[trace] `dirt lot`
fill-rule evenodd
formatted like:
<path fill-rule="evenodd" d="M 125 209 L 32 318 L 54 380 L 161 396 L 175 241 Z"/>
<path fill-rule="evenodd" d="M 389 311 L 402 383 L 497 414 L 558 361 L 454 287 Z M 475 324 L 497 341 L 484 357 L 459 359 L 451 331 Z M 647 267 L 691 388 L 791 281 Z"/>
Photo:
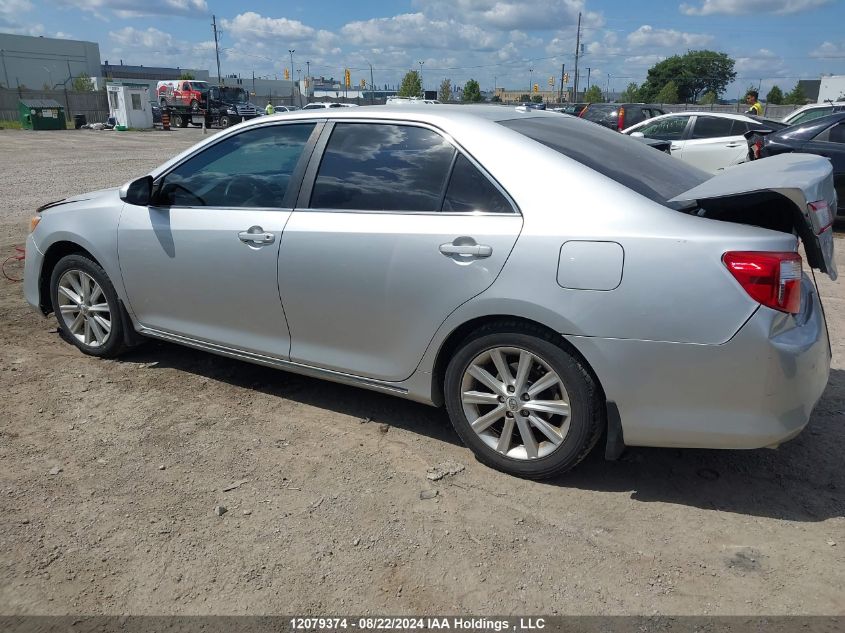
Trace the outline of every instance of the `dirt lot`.
<path fill-rule="evenodd" d="M 167 344 L 151 342 L 115 362 L 86 358 L 57 337 L 54 321 L 41 318 L 23 302 L 21 285 L 0 279 L 0 610 L 7 614 L 403 613 L 724 614 L 845 614 L 845 473 L 845 289 L 825 278 L 820 280 L 831 328 L 835 367 L 826 393 L 804 434 L 780 449 L 743 452 L 631 449 L 621 462 L 607 463 L 596 452 L 572 474 L 555 481 L 532 484 L 479 466 L 457 440 L 443 411 L 389 397 L 258 367 Z M 29 215 L 39 203 L 127 181 L 201 138 L 199 129 L 168 133 L 42 132 L 0 131 L 0 250 L 4 257 L 25 240 Z M 427 479 L 427 469 L 447 459 L 465 465 L 463 471 L 435 482 Z M 845 271 L 845 240 L 837 243 L 839 269 Z M 228 514 L 215 516 L 216 505 L 227 506 Z M 437 490 L 434 498 L 420 499 L 424 490 Z"/>

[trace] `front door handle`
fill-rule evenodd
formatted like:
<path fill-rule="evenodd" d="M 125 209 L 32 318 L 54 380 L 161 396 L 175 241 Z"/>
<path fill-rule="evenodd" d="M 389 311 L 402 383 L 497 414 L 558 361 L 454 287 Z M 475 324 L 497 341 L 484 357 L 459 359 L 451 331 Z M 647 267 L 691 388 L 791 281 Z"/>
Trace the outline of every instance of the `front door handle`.
<path fill-rule="evenodd" d="M 462 244 L 446 243 L 439 246 L 439 251 L 445 255 L 456 255 L 481 258 L 485 258 L 492 255 L 492 247 L 487 245 L 471 244 Z"/>
<path fill-rule="evenodd" d="M 275 240 L 275 234 L 269 232 L 265 232 L 261 226 L 252 226 L 246 231 L 239 232 L 238 237 L 242 242 L 261 245 L 262 244 L 272 244 Z"/>
<path fill-rule="evenodd" d="M 745 146 L 747 147 L 747 143 L 741 143 L 735 142 L 737 143 L 731 143 L 726 146 L 726 147 L 731 148 L 735 148 Z"/>
<path fill-rule="evenodd" d="M 681 147 L 680 145 L 676 145 L 672 144 L 674 145 L 670 145 L 670 150 L 673 151 L 677 151 L 681 149 Z"/>

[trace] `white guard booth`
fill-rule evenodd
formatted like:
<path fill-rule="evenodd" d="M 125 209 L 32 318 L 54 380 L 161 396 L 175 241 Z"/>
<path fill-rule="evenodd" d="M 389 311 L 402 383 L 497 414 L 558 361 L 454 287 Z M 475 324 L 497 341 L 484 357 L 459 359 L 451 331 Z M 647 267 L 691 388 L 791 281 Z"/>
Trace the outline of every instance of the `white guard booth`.
<path fill-rule="evenodd" d="M 119 83 L 108 83 L 107 88 L 110 116 L 115 118 L 118 125 L 122 125 L 128 128 L 148 129 L 153 127 L 153 117 L 149 95 L 149 87 L 145 84 Z"/>

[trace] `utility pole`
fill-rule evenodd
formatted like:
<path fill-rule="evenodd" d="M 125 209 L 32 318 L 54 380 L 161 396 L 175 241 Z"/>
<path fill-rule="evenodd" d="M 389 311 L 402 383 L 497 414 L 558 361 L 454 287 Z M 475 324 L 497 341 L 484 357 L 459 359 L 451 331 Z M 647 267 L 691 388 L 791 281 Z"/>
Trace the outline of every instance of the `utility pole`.
<path fill-rule="evenodd" d="M 293 54 L 295 51 L 295 49 L 289 49 L 290 59 L 291 63 L 290 68 L 291 85 L 290 104 L 292 107 L 294 104 L 294 83 L 292 79 L 293 67 Z"/>
<path fill-rule="evenodd" d="M 310 66 L 310 60 L 306 62 L 306 103 L 308 103 L 310 92 L 311 83 Z"/>
<path fill-rule="evenodd" d="M 370 83 L 371 93 L 371 105 L 374 104 L 374 94 L 375 90 L 372 64 L 368 62 L 368 63 L 370 70 L 371 79 Z"/>
<path fill-rule="evenodd" d="M 589 67 L 587 67 L 588 75 L 588 79 L 587 90 L 591 89 L 590 88 L 590 80 L 591 68 Z"/>
<path fill-rule="evenodd" d="M 421 95 L 420 95 L 423 99 L 425 96 L 424 86 L 423 79 L 423 74 L 422 72 L 424 61 L 419 61 L 420 69 L 420 73 Z"/>
<path fill-rule="evenodd" d="M 212 17 L 213 21 L 212 22 L 216 57 L 217 73 L 218 81 L 218 85 L 222 85 L 222 80 L 220 68 L 219 49 L 219 38 L 216 23 L 216 17 L 214 14 Z"/>
<path fill-rule="evenodd" d="M 529 98 L 531 97 L 533 88 L 533 67 L 529 67 L 529 86 L 528 90 Z"/>
<path fill-rule="evenodd" d="M 252 74 L 252 91 L 254 97 L 255 95 L 255 72 L 253 69 Z"/>
<path fill-rule="evenodd" d="M 578 82 L 579 77 L 578 74 L 578 65 L 580 53 L 581 18 L 581 12 L 579 12 L 578 17 L 575 58 L 574 80 L 573 99 L 577 102 Z"/>
<path fill-rule="evenodd" d="M 563 103 L 564 80 L 565 74 L 565 64 L 562 64 L 561 71 L 560 81 L 559 98 L 558 103 Z"/>

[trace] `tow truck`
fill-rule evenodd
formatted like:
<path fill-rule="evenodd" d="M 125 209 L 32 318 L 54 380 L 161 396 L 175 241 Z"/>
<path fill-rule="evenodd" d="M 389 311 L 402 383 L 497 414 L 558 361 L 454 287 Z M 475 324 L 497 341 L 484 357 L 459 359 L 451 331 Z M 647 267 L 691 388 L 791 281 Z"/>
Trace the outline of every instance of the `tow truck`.
<path fill-rule="evenodd" d="M 191 88 L 200 87 L 199 91 L 191 94 L 190 102 L 177 90 L 173 89 L 171 82 L 159 82 L 158 94 L 161 107 L 169 113 L 171 122 L 174 127 L 201 126 L 205 123 L 206 127 L 218 126 L 224 128 L 255 117 L 262 113 L 249 100 L 249 94 L 244 88 L 224 86 L 200 86 L 203 82 L 190 81 Z"/>

